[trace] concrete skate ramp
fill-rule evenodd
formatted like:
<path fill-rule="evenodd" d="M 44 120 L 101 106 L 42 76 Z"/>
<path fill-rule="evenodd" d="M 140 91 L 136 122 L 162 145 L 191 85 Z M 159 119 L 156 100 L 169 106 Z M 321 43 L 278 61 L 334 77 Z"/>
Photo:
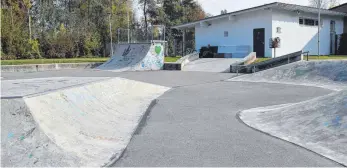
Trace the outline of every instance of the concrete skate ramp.
<path fill-rule="evenodd" d="M 211 72 L 230 72 L 230 65 L 233 64 L 240 62 L 244 59 L 240 58 L 202 58 L 194 61 L 190 62 L 186 65 L 183 67 L 183 71 L 192 71 Z"/>
<path fill-rule="evenodd" d="M 55 167 L 62 166 L 62 167 L 74 165 L 83 165 L 82 160 L 72 153 L 63 150 L 59 147 L 42 131 L 33 118 L 32 115 L 26 106 L 23 99 L 1 99 L 1 167 L 31 167 L 35 166 L 46 167 L 54 166 Z"/>
<path fill-rule="evenodd" d="M 153 100 L 169 89 L 166 87 L 119 78 L 112 78 L 112 79 L 64 89 L 51 92 L 47 92 L 20 99 L 2 99 L 2 116 L 1 120 L 2 130 L 2 166 L 103 166 L 118 158 L 126 147 L 145 112 Z"/>
<path fill-rule="evenodd" d="M 163 69 L 164 63 L 164 42 L 155 42 L 151 43 L 147 43 L 125 44 L 117 44 L 115 48 L 115 52 L 111 58 L 106 62 L 100 66 L 95 69 L 114 71 L 116 72 L 129 71 L 138 71 L 155 70 L 159 70 Z"/>
<path fill-rule="evenodd" d="M 267 70 L 248 75 L 244 75 L 234 78 L 233 78 L 228 81 L 238 81 L 261 82 L 279 83 L 292 84 L 296 84 L 321 87 L 339 91 L 347 88 L 347 61 L 343 60 L 337 60 L 335 61 L 303 61 L 297 62 Z"/>
<path fill-rule="evenodd" d="M 239 115 L 240 119 L 244 121 L 248 125 L 254 128 L 299 145 L 340 163 L 347 166 L 347 97 L 347 90 L 342 90 L 344 91 L 335 92 L 331 94 L 314 99 L 299 103 L 279 105 L 253 109 L 242 111 Z"/>

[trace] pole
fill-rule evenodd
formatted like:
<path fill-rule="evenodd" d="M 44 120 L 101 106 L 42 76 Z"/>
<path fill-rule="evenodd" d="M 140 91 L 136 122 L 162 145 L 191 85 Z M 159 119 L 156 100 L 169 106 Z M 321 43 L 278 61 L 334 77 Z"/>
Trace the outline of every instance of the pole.
<path fill-rule="evenodd" d="M 318 0 L 318 9 L 319 7 L 318 11 L 319 9 L 318 16 L 318 60 L 320 56 L 320 32 L 321 18 L 321 0 Z"/>
<path fill-rule="evenodd" d="M 186 31 L 184 28 L 183 33 L 183 38 L 182 42 L 183 40 L 182 45 L 182 57 L 185 56 L 185 43 L 186 39 L 185 34 L 186 36 Z"/>
<path fill-rule="evenodd" d="M 109 16 L 109 20 L 110 24 L 109 23 L 110 35 L 110 52 L 111 56 L 110 54 L 111 58 L 113 55 L 113 51 L 112 36 L 112 29 L 111 16 L 112 12 Z"/>
<path fill-rule="evenodd" d="M 274 46 L 274 56 L 276 59 L 276 48 Z"/>
<path fill-rule="evenodd" d="M 129 16 L 129 10 L 127 10 L 127 19 L 128 33 L 128 43 L 130 43 L 130 29 Z"/>

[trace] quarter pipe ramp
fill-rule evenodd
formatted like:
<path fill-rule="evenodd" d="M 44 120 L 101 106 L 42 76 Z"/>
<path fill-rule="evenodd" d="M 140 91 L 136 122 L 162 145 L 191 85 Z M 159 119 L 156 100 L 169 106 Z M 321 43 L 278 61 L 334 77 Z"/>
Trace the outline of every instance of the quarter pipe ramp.
<path fill-rule="evenodd" d="M 115 51 L 112 57 L 108 61 L 96 68 L 96 69 L 112 71 L 116 72 L 129 71 L 142 71 L 155 70 L 159 70 L 163 69 L 164 63 L 164 41 L 160 42 L 145 43 L 125 44 L 116 44 Z"/>

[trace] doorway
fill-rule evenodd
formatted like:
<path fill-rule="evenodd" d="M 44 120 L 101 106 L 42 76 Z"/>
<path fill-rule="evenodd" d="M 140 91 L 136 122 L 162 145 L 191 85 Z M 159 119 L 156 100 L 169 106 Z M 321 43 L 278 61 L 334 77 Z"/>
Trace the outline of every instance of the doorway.
<path fill-rule="evenodd" d="M 256 52 L 257 57 L 263 58 L 265 55 L 265 28 L 261 28 L 257 29 L 254 29 L 253 32 L 253 47 L 254 52 Z"/>

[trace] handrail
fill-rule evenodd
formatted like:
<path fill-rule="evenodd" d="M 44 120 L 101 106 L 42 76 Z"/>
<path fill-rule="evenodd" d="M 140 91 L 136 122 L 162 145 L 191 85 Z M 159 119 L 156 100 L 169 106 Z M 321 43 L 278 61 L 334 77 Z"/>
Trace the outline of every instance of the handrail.
<path fill-rule="evenodd" d="M 306 54 L 307 58 L 306 58 L 308 62 L 309 60 L 308 55 L 309 57 L 309 51 L 305 51 L 307 52 L 303 52 L 302 54 Z"/>

